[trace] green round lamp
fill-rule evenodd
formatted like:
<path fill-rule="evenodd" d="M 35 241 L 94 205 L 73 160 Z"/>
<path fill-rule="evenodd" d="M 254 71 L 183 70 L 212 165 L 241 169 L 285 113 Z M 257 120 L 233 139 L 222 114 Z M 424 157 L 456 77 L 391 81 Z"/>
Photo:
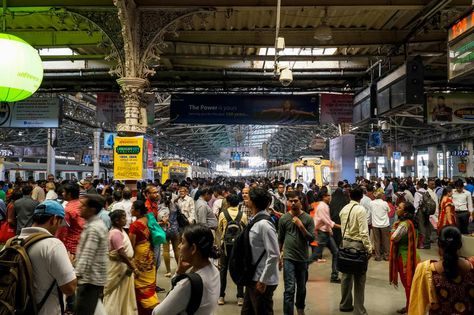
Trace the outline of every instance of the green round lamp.
<path fill-rule="evenodd" d="M 33 47 L 23 40 L 15 36 L 8 34 L 0 33 L 0 102 L 16 102 L 27 98 L 33 94 L 39 87 L 43 78 L 43 68 L 41 59 L 38 53 Z"/>

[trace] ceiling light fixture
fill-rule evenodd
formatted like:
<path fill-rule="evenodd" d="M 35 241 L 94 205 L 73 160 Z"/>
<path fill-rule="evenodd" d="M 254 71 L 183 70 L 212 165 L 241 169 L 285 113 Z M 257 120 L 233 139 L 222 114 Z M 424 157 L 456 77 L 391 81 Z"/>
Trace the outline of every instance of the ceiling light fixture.
<path fill-rule="evenodd" d="M 327 8 L 326 6 L 324 16 L 320 25 L 315 28 L 315 32 L 313 38 L 319 41 L 330 41 L 333 37 L 333 33 L 331 27 L 327 25 Z"/>

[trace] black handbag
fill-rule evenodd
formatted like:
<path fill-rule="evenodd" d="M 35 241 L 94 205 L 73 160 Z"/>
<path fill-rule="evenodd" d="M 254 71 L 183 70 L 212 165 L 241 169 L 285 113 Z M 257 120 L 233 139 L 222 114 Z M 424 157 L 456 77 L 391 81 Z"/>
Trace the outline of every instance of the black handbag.
<path fill-rule="evenodd" d="M 349 213 L 345 226 L 341 244 L 337 256 L 337 270 L 342 273 L 351 274 L 362 274 L 366 273 L 368 266 L 368 256 L 367 251 L 354 248 L 350 247 L 343 247 L 344 236 L 345 234 L 352 210 L 355 205 L 353 205 Z M 349 238 L 345 240 L 351 241 Z M 358 241 L 353 240 L 357 243 Z"/>
<path fill-rule="evenodd" d="M 181 212 L 180 208 L 176 205 L 177 217 L 177 222 L 180 229 L 184 228 L 190 224 L 187 217 Z"/>

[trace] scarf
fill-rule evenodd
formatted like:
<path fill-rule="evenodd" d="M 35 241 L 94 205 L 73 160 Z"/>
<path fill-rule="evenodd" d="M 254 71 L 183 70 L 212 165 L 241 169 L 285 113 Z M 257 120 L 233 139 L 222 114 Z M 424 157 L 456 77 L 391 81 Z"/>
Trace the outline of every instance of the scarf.
<path fill-rule="evenodd" d="M 405 220 L 408 224 L 408 251 L 407 256 L 406 269 L 407 283 L 411 283 L 413 278 L 414 274 L 418 261 L 416 254 L 416 231 L 413 222 L 410 220 Z M 397 286 L 398 284 L 398 242 L 394 242 L 392 241 L 390 246 L 389 269 L 389 278 L 390 284 Z M 394 231 L 398 228 L 400 221 L 396 221 L 394 225 Z"/>

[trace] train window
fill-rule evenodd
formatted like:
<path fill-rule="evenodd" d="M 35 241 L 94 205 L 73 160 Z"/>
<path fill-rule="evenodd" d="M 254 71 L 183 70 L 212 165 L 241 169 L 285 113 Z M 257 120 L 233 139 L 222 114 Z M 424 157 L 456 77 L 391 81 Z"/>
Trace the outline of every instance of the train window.
<path fill-rule="evenodd" d="M 315 177 L 314 171 L 314 167 L 310 166 L 299 166 L 297 167 L 296 168 L 296 172 L 298 177 L 301 176 L 303 177 L 303 181 L 308 183 L 312 181 Z"/>

